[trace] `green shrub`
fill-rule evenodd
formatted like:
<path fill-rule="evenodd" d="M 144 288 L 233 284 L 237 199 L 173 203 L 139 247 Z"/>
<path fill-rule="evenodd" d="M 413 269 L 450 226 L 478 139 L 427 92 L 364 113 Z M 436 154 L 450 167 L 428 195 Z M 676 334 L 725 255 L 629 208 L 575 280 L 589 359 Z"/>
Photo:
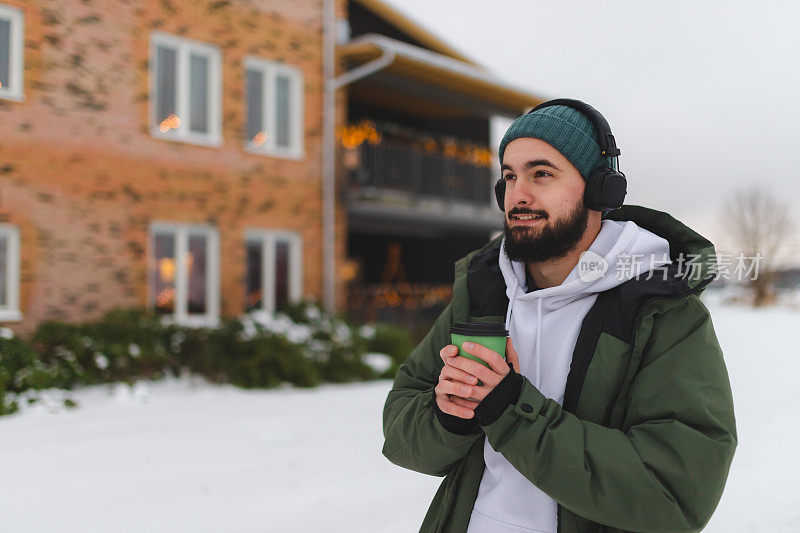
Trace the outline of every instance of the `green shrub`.
<path fill-rule="evenodd" d="M 112 309 L 98 320 L 79 325 L 52 320 L 40 323 L 27 342 L 4 330 L 0 336 L 0 415 L 15 411 L 20 400 L 35 403 L 39 397 L 32 392 L 51 388 L 70 389 L 76 386 L 109 382 L 131 382 L 143 378 L 157 378 L 167 374 L 178 375 L 185 371 L 203 376 L 212 382 L 229 383 L 248 388 L 277 386 L 285 382 L 300 387 L 312 387 L 322 381 L 343 382 L 376 378 L 375 371 L 362 360 L 367 351 L 388 353 L 395 363 L 383 377 L 391 377 L 413 347 L 408 331 L 388 325 L 365 326 L 353 323 L 346 315 L 330 315 L 314 301 L 302 301 L 287 305 L 274 315 L 256 311 L 239 319 L 223 319 L 215 328 L 193 328 L 164 323 L 156 313 L 139 309 Z M 65 405 L 74 406 L 75 402 L 67 397 Z"/>
<path fill-rule="evenodd" d="M 6 370 L 2 367 L 2 361 L 0 361 L 0 416 L 15 412 L 18 408 L 17 402 L 11 399 L 8 394 L 6 387 L 10 379 L 10 376 Z"/>
<path fill-rule="evenodd" d="M 229 361 L 227 367 L 227 380 L 236 385 L 247 388 L 262 387 L 273 387 L 285 382 L 302 387 L 309 387 L 317 385 L 320 380 L 319 374 L 312 364 L 304 355 L 301 347 L 288 341 L 285 337 L 274 335 L 266 335 L 240 342 L 240 348 Z"/>

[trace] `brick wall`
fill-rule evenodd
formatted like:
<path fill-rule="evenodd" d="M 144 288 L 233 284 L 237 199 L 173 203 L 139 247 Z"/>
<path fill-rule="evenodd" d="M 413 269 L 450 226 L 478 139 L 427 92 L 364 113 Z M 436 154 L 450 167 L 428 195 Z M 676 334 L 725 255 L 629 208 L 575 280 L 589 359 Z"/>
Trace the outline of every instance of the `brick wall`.
<path fill-rule="evenodd" d="M 322 166 L 322 0 L 188 1 L 0 0 L 2 4 L 21 8 L 25 14 L 25 73 L 23 102 L 0 101 L 0 221 L 19 226 L 21 239 L 21 279 L 20 306 L 25 319 L 11 326 L 23 334 L 45 318 L 79 320 L 95 318 L 114 305 L 143 306 L 147 303 L 146 268 L 148 226 L 151 221 L 214 223 L 220 233 L 221 315 L 230 317 L 242 311 L 245 264 L 243 237 L 246 226 L 298 230 L 303 236 L 303 293 L 322 302 Z M 148 60 L 150 33 L 156 30 L 218 45 L 222 54 L 222 147 L 212 148 L 153 138 L 149 132 L 149 83 Z M 300 161 L 249 154 L 243 147 L 245 101 L 242 59 L 248 54 L 295 65 L 304 75 L 304 158 Z M 346 254 L 344 210 L 337 208 L 337 265 Z M 337 286 L 337 304 L 343 308 L 344 289 Z"/>

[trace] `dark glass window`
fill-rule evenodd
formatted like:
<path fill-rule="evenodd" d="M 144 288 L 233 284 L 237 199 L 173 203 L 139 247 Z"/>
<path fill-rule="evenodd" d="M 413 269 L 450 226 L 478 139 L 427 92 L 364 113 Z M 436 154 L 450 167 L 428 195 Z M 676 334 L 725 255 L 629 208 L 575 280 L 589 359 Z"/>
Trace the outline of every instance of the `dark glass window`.
<path fill-rule="evenodd" d="M 261 240 L 246 240 L 246 277 L 245 300 L 245 308 L 247 312 L 257 309 L 263 309 L 263 246 Z"/>
<path fill-rule="evenodd" d="M 188 241 L 188 253 L 186 257 L 186 261 L 188 284 L 188 289 L 187 312 L 190 314 L 205 314 L 207 311 L 207 237 L 203 235 L 190 235 Z"/>
<path fill-rule="evenodd" d="M 1 83 L 0 90 L 3 89 L 10 88 L 10 83 L 11 41 L 11 22 L 6 19 L 0 19 L 0 85 Z"/>
<path fill-rule="evenodd" d="M 259 133 L 263 131 L 264 106 L 263 97 L 263 89 L 264 77 L 262 72 L 256 70 L 248 69 L 246 73 L 247 89 L 247 139 L 251 142 L 258 145 L 264 144 L 265 139 L 256 137 Z"/>
<path fill-rule="evenodd" d="M 176 113 L 176 88 L 177 54 L 175 49 L 159 45 L 157 49 L 156 86 L 156 98 L 157 122 L 160 124 L 171 115 Z"/>
<path fill-rule="evenodd" d="M 290 78 L 279 74 L 276 79 L 276 144 L 281 147 L 289 147 L 291 138 L 290 121 L 290 107 L 291 103 L 290 90 Z"/>
<path fill-rule="evenodd" d="M 278 240 L 275 244 L 275 309 L 279 310 L 287 304 L 289 299 L 289 251 L 290 247 L 288 241 Z"/>
<path fill-rule="evenodd" d="M 8 255 L 9 251 L 8 238 L 6 235 L 0 235 L 0 308 L 9 305 L 8 296 L 9 289 L 7 285 L 8 283 Z"/>
<path fill-rule="evenodd" d="M 156 233 L 154 240 L 154 255 L 155 260 L 151 270 L 151 277 L 154 281 L 152 285 L 153 294 L 151 295 L 157 313 L 172 314 L 175 310 L 175 299 L 176 295 L 175 286 L 176 263 L 175 258 L 175 236 L 170 233 Z"/>
<path fill-rule="evenodd" d="M 195 132 L 204 133 L 208 132 L 209 99 L 208 82 L 209 74 L 208 72 L 209 66 L 207 57 L 191 54 L 190 59 L 190 129 Z"/>

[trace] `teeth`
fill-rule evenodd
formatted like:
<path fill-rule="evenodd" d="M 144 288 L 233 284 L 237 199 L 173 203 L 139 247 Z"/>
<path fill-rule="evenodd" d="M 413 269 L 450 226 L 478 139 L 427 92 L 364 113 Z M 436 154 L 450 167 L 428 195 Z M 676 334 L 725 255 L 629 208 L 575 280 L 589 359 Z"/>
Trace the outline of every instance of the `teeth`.
<path fill-rule="evenodd" d="M 515 215 L 514 218 L 524 220 L 528 220 L 536 218 L 541 218 L 537 216 L 527 215 Z"/>

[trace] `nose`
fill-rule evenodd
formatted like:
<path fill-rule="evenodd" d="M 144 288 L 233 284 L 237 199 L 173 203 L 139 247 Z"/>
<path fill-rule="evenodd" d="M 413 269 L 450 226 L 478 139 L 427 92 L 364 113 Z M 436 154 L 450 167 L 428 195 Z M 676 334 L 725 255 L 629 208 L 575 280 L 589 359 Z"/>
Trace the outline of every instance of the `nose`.
<path fill-rule="evenodd" d="M 517 206 L 521 206 L 530 207 L 533 203 L 533 190 L 531 186 L 523 180 L 518 179 L 506 184 L 506 197 L 507 207 L 511 208 Z"/>

